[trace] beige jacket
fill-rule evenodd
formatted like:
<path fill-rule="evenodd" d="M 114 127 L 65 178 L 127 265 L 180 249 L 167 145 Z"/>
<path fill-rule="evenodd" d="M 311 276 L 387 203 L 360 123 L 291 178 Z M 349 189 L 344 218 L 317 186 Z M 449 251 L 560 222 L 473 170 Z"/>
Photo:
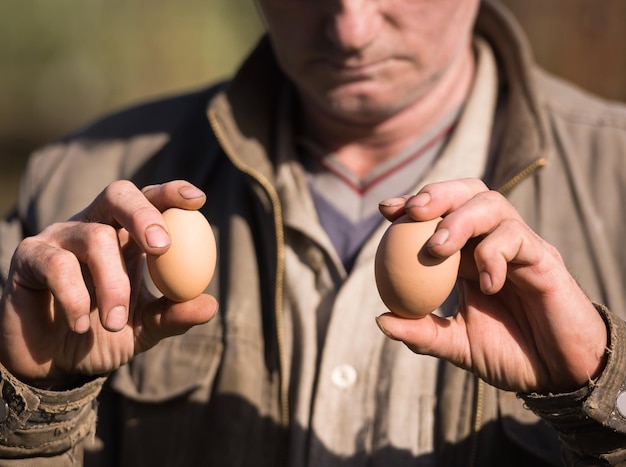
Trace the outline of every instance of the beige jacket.
<path fill-rule="evenodd" d="M 27 387 L 0 368 L 1 395 L 8 405 L 8 416 L 0 424 L 0 465 L 80 465 L 86 443 L 89 448 L 88 465 L 165 465 L 280 466 L 288 454 L 290 414 L 289 389 L 282 376 L 289 373 L 282 310 L 285 290 L 283 205 L 276 189 L 273 142 L 277 95 L 285 79 L 278 69 L 264 40 L 230 84 L 141 106 L 113 116 L 36 153 L 27 168 L 17 213 L 0 223 L 0 270 L 5 281 L 10 257 L 19 240 L 82 209 L 109 181 L 131 178 L 138 186 L 181 178 L 205 189 L 209 201 L 203 210 L 215 229 L 219 247 L 218 270 L 209 290 L 221 303 L 219 317 L 179 337 L 167 339 L 109 377 L 98 399 L 98 439 L 91 442 L 96 417 L 97 399 L 105 378 L 96 379 L 72 391 L 57 393 Z M 626 113 L 625 108 L 599 101 L 537 70 L 521 33 L 506 13 L 491 4 L 482 6 L 476 31 L 495 49 L 503 82 L 500 111 L 507 115 L 492 143 L 495 156 L 488 182 L 508 196 L 532 228 L 556 247 L 591 298 L 621 317 L 626 316 L 626 256 L 621 204 L 626 190 Z M 611 346 L 607 367 L 597 382 L 573 394 L 546 397 L 526 395 L 523 401 L 550 423 L 539 420 L 515 394 L 498 391 L 451 365 L 440 363 L 434 439 L 437 466 L 559 465 L 561 445 L 554 428 L 562 434 L 567 462 L 598 466 L 600 456 L 615 466 L 626 459 L 626 421 L 615 404 L 626 385 L 626 325 L 599 306 L 609 325 Z M 324 453 L 325 465 L 424 465 L 427 461 L 383 441 L 388 421 L 372 418 L 360 450 L 348 454 Z M 401 412 L 408 401 L 388 401 Z M 395 384 L 404 376 L 396 373 Z"/>

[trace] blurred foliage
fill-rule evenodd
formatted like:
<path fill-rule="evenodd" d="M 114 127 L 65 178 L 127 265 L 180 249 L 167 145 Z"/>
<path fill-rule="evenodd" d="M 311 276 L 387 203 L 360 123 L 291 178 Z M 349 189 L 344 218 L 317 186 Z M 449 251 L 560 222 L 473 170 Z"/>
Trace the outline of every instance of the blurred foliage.
<path fill-rule="evenodd" d="M 167 92 L 198 85 L 229 73 L 259 34 L 261 28 L 251 0 L 181 0 L 174 2 L 159 0 L 3 0 L 0 9 L 0 63 L 1 69 L 0 116 L 2 137 L 24 131 L 20 126 L 29 121 L 29 131 L 42 131 L 49 134 L 61 131 L 78 122 L 124 103 Z"/>
<path fill-rule="evenodd" d="M 4 211 L 14 195 L 16 171 L 21 168 L 28 153 L 34 148 L 69 131 L 102 114 L 140 100 L 197 87 L 229 75 L 262 33 L 262 26 L 252 0 L 130 0 L 1 0 L 0 5 L 0 168 L 0 213 Z"/>

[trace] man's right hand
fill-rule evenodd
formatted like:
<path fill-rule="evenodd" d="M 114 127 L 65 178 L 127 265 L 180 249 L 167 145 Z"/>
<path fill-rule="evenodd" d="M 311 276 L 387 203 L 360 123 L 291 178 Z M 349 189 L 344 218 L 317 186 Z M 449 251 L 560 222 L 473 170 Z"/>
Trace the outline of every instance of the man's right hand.
<path fill-rule="evenodd" d="M 0 300 L 0 362 L 13 374 L 25 382 L 41 388 L 62 389 L 69 387 L 76 376 L 105 374 L 128 362 L 137 353 L 147 350 L 166 337 L 183 333 L 193 326 L 207 322 L 216 314 L 218 306 L 214 297 L 207 295 L 182 303 L 175 303 L 163 298 L 156 299 L 147 289 L 142 278 L 145 254 L 161 254 L 168 249 L 170 241 L 161 212 L 169 208 L 198 209 L 206 202 L 204 193 L 187 182 L 179 181 L 147 187 L 142 191 L 130 182 L 120 181 L 111 184 L 85 209 L 67 222 L 51 225 L 38 235 L 23 240 L 14 253 L 6 287 Z"/>

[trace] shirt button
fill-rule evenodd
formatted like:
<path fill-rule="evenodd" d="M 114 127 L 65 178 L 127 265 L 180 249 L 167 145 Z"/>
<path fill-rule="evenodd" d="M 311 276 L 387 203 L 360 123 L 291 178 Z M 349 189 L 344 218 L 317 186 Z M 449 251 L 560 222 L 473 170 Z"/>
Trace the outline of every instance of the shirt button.
<path fill-rule="evenodd" d="M 0 398 L 0 423 L 5 422 L 7 419 L 9 415 L 9 409 L 8 405 L 5 400 Z"/>
<path fill-rule="evenodd" d="M 331 380 L 333 384 L 337 387 L 341 389 L 345 389 L 349 388 L 354 385 L 357 379 L 357 373 L 355 368 L 348 364 L 344 364 L 336 367 L 332 370 L 331 375 Z"/>
<path fill-rule="evenodd" d="M 617 398 L 616 403 L 616 407 L 618 411 L 622 417 L 626 418 L 626 392 L 621 392 Z"/>

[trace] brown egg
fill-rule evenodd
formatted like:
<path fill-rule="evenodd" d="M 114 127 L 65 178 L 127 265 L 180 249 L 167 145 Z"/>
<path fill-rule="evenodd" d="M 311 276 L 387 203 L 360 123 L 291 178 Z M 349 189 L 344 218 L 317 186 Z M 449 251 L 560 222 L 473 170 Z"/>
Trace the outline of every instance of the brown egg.
<path fill-rule="evenodd" d="M 424 246 L 435 230 L 441 218 L 423 222 L 415 222 L 405 215 L 393 222 L 385 233 L 378 247 L 375 260 L 375 276 L 379 293 L 386 306 L 397 315 L 410 318 L 422 317 L 436 310 L 448 297 L 455 285 L 460 261 L 460 252 L 446 259 L 433 257 Z"/>
<path fill-rule="evenodd" d="M 173 301 L 180 302 L 192 299 L 203 293 L 213 277 L 216 261 L 216 247 L 215 238 L 210 225 L 204 216 L 199 211 L 195 211 L 172 208 L 164 211 L 163 216 L 167 226 L 171 241 L 170 247 L 164 254 L 157 256 L 147 255 L 147 265 L 150 276 L 156 287 L 168 298 Z"/>

